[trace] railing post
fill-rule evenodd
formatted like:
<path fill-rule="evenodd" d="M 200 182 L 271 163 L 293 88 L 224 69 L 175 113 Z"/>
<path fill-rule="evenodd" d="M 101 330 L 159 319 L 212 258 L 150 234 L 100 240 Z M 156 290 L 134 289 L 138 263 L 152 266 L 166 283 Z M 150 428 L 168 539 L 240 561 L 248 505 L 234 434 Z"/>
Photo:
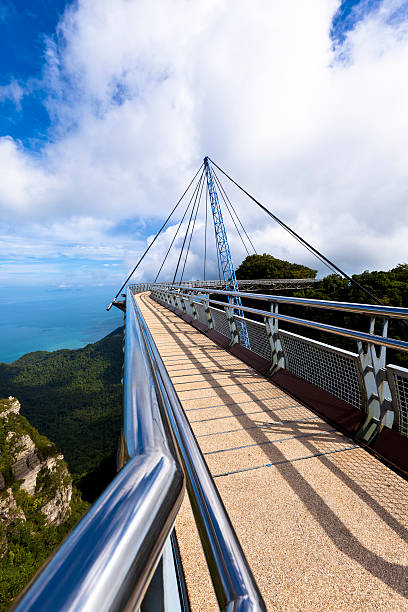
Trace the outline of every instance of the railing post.
<path fill-rule="evenodd" d="M 381 345 L 378 355 L 375 344 L 367 342 L 366 351 L 361 341 L 357 341 L 358 351 L 367 397 L 367 418 L 357 434 L 358 437 L 369 444 L 379 432 L 383 426 L 392 427 L 394 419 L 394 414 L 392 406 L 391 394 L 388 383 L 386 369 L 386 347 Z M 369 334 L 375 334 L 375 325 L 376 321 L 375 317 L 370 317 Z M 388 319 L 383 319 L 382 330 L 382 336 L 387 338 L 388 326 Z"/>
<path fill-rule="evenodd" d="M 268 372 L 269 377 L 277 371 L 284 368 L 284 355 L 279 337 L 278 318 L 269 317 L 264 317 L 264 321 L 267 335 L 271 350 L 271 366 Z M 271 313 L 278 314 L 278 303 L 271 303 L 270 306 Z"/>
<path fill-rule="evenodd" d="M 181 309 L 184 314 L 189 314 L 186 307 L 186 301 L 184 297 L 178 295 L 181 306 Z"/>
<path fill-rule="evenodd" d="M 209 299 L 204 301 L 204 309 L 207 316 L 208 324 L 208 328 L 210 329 L 214 329 L 214 322 L 211 313 L 209 305 Z"/>
<path fill-rule="evenodd" d="M 177 291 L 174 295 L 175 302 L 175 306 L 177 310 L 181 310 L 182 311 L 183 309 L 180 296 L 179 297 L 178 293 Z"/>
<path fill-rule="evenodd" d="M 192 315 L 194 320 L 198 320 L 198 314 L 194 301 L 194 296 L 189 297 L 189 301 L 191 312 Z"/>
<path fill-rule="evenodd" d="M 228 323 L 231 335 L 231 341 L 230 346 L 239 343 L 239 335 L 234 317 L 234 309 L 231 307 L 226 306 L 224 309 L 226 313 Z"/>

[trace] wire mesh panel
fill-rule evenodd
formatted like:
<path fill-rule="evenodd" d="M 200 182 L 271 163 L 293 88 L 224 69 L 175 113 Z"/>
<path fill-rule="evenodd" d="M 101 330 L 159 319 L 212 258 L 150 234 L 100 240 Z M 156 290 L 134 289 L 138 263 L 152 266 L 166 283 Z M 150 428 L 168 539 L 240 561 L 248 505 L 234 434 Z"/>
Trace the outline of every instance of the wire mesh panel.
<path fill-rule="evenodd" d="M 231 335 L 226 313 L 216 308 L 210 307 L 210 311 L 214 322 L 214 326 L 215 330 L 227 337 L 231 339 Z"/>
<path fill-rule="evenodd" d="M 392 365 L 387 365 L 386 368 L 392 396 L 393 407 L 396 413 L 396 425 L 400 433 L 405 436 L 408 436 L 408 369 Z"/>
<path fill-rule="evenodd" d="M 201 304 L 197 302 L 195 302 L 195 306 L 198 316 L 199 321 L 207 327 L 208 327 L 208 319 L 203 304 Z"/>
<path fill-rule="evenodd" d="M 306 338 L 290 332 L 279 330 L 279 335 L 285 357 L 286 368 L 294 374 L 354 406 L 359 409 L 365 409 L 365 394 L 363 394 L 364 385 L 361 373 L 358 355 L 323 343 Z"/>
<path fill-rule="evenodd" d="M 250 343 L 251 350 L 261 356 L 270 361 L 272 358 L 270 345 L 264 324 L 246 319 L 245 322 Z M 238 328 L 239 321 L 244 320 L 240 317 L 234 317 Z"/>

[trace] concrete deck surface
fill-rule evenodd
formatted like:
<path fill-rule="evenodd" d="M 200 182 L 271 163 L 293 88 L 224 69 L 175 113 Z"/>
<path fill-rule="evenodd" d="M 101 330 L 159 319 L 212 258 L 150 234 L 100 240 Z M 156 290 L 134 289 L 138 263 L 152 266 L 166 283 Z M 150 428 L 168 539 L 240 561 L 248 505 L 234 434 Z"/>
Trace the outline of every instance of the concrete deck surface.
<path fill-rule="evenodd" d="M 139 294 L 137 300 L 172 380 L 216 483 L 269 610 L 290 611 L 408 611 L 408 483 L 260 374 L 215 344 L 211 340 L 145 294 Z M 184 499 L 176 527 L 193 612 L 218 610 L 188 499 Z"/>

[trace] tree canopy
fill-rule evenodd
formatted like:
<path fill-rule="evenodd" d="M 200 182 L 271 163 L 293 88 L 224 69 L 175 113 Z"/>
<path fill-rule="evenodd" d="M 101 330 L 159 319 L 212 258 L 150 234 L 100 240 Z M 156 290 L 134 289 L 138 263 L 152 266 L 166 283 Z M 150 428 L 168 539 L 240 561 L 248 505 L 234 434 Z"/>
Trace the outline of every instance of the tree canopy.
<path fill-rule="evenodd" d="M 317 271 L 305 266 L 276 258 L 269 254 L 265 253 L 261 255 L 257 254 L 247 256 L 243 261 L 236 271 L 236 275 L 237 279 L 246 280 L 261 279 L 284 278 L 315 278 Z"/>

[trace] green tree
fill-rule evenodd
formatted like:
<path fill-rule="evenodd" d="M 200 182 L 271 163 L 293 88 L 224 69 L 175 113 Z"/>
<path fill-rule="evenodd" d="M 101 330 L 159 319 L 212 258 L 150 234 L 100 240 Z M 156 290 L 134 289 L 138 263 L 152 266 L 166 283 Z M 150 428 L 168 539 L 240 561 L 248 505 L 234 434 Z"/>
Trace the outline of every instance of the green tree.
<path fill-rule="evenodd" d="M 315 278 L 317 271 L 305 266 L 276 258 L 269 254 L 264 253 L 263 255 L 254 254 L 246 257 L 236 271 L 237 279 L 247 280 L 260 279 L 287 278 Z"/>

